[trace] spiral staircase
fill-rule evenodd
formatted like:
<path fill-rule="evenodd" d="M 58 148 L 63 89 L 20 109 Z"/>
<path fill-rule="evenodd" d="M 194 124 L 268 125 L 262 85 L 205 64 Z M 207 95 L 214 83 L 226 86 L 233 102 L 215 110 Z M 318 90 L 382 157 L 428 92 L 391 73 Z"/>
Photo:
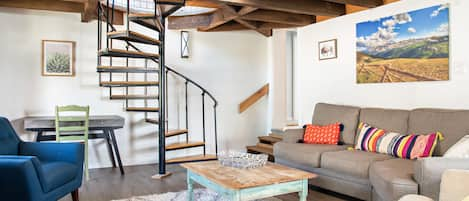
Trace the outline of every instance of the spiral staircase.
<path fill-rule="evenodd" d="M 166 164 L 180 163 L 211 160 L 216 160 L 218 151 L 217 140 L 217 123 L 216 116 L 217 100 L 203 87 L 186 76 L 165 65 L 165 22 L 166 18 L 183 6 L 186 1 L 178 0 L 154 1 L 154 13 L 140 13 L 131 8 L 132 1 L 127 0 L 126 9 L 126 21 L 124 30 L 117 30 L 113 24 L 116 8 L 114 0 L 106 0 L 98 3 L 98 62 L 99 83 L 101 87 L 109 88 L 109 99 L 125 101 L 125 111 L 130 112 L 137 112 L 144 113 L 144 121 L 155 126 L 158 132 L 158 156 L 159 172 L 155 177 L 159 178 L 168 175 L 166 171 Z M 168 129 L 168 103 L 179 103 L 168 99 L 168 73 L 184 82 L 185 98 L 183 102 L 185 110 L 185 128 Z M 188 86 L 200 90 L 202 102 L 201 109 L 202 141 L 191 141 L 191 133 L 188 127 L 190 121 L 200 118 L 190 118 L 188 107 L 197 107 L 189 104 Z M 196 149 L 189 152 L 202 152 L 199 154 L 167 159 L 165 154 L 176 150 Z M 147 29 L 154 34 L 151 36 L 131 30 L 131 26 L 143 26 L 138 30 Z M 185 135 L 184 139 L 176 143 L 166 144 L 166 139 Z M 215 128 L 209 129 L 213 132 L 213 140 L 207 138 L 207 121 L 214 121 L 209 124 Z M 207 150 L 208 139 L 215 145 L 214 150 Z M 116 40 L 124 44 L 124 48 L 119 48 L 116 44 Z M 142 50 L 142 48 L 156 50 L 152 52 Z M 206 115 L 207 110 L 214 113 Z"/>

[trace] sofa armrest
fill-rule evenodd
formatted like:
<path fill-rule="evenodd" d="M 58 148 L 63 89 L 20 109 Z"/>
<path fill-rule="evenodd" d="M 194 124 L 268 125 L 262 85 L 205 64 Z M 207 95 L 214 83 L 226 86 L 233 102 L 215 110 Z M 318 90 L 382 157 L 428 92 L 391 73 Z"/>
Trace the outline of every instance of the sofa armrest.
<path fill-rule="evenodd" d="M 415 162 L 414 169 L 414 178 L 419 185 L 420 194 L 430 197 L 433 199 L 438 200 L 438 195 L 439 197 L 441 179 L 444 171 L 450 169 L 464 169 L 469 170 L 469 159 L 450 158 L 436 157 L 431 157 L 429 158 L 425 158 L 419 159 Z"/>
<path fill-rule="evenodd" d="M 304 132 L 304 128 L 293 128 L 285 130 L 283 136 L 283 140 L 281 141 L 288 143 L 296 143 L 299 141 L 297 140 L 303 139 Z"/>
<path fill-rule="evenodd" d="M 84 161 L 84 145 L 79 143 L 45 143 L 25 142 L 21 142 L 19 150 L 20 155 L 30 156 L 34 156 L 38 157 L 40 161 L 55 161 L 68 162 L 74 164 L 78 166 L 82 166 Z"/>
<path fill-rule="evenodd" d="M 4 156 L 0 156 L 0 195 L 2 196 L 2 200 L 26 200 L 24 201 L 40 200 L 42 196 L 42 192 L 41 184 L 39 180 L 37 165 L 38 161 L 35 157 L 25 156 L 6 156 L 2 155 Z"/>

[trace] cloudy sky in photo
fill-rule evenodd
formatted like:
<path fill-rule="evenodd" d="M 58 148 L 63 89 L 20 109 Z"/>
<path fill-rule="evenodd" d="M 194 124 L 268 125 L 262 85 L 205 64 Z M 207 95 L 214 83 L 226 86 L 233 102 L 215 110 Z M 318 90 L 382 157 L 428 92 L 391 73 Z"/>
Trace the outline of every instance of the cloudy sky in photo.
<path fill-rule="evenodd" d="M 365 22 L 356 24 L 357 32 L 357 43 L 358 51 L 365 49 L 388 45 L 400 41 L 416 38 L 421 38 L 433 36 L 441 36 L 448 35 L 448 31 L 449 27 L 448 22 L 448 5 L 439 5 L 414 11 L 395 15 Z"/>

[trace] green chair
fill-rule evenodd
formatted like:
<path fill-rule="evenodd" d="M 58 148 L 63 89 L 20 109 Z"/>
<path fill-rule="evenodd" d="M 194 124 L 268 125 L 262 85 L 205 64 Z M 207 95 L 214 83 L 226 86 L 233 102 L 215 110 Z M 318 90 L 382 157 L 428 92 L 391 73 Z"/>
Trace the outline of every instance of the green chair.
<path fill-rule="evenodd" d="M 85 176 L 86 180 L 89 180 L 88 161 L 88 145 L 89 123 L 89 106 L 84 106 L 71 105 L 67 106 L 56 106 L 56 117 L 55 121 L 56 133 L 56 142 L 75 141 L 83 141 L 84 145 L 84 154 Z"/>

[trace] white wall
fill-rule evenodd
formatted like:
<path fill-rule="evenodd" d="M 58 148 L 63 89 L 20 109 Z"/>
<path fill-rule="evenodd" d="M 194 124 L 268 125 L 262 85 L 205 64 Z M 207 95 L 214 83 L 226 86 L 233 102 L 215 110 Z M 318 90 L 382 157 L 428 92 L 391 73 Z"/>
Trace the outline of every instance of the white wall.
<path fill-rule="evenodd" d="M 157 161 L 157 149 L 156 126 L 142 123 L 143 114 L 124 112 L 124 101 L 108 100 L 108 89 L 98 87 L 98 75 L 96 71 L 96 51 L 97 23 L 81 23 L 79 14 L 0 8 L 0 22 L 3 31 L 0 41 L 4 48 L 0 49 L 0 87 L 3 97 L 0 101 L 0 115 L 10 118 L 23 139 L 32 140 L 34 135 L 22 130 L 22 117 L 32 115 L 53 115 L 54 105 L 76 104 L 91 105 L 91 114 L 117 114 L 126 118 L 126 127 L 116 132 L 123 161 L 125 165 L 152 163 Z M 255 143 L 257 135 L 264 135 L 268 124 L 267 117 L 268 99 L 264 99 L 242 114 L 238 114 L 238 104 L 268 81 L 269 66 L 267 45 L 267 38 L 252 32 L 203 33 L 191 31 L 191 59 L 180 59 L 180 44 L 179 31 L 167 31 L 167 64 L 198 82 L 214 95 L 219 101 L 218 120 L 219 145 L 221 149 L 243 149 L 246 145 Z M 52 77 L 41 77 L 41 39 L 72 40 L 77 42 L 76 62 L 77 76 L 72 78 Z M 177 82 L 170 76 L 171 81 L 170 92 L 170 127 L 174 128 L 185 123 L 177 121 L 183 113 L 182 107 L 174 107 L 183 100 L 182 91 L 174 90 L 176 86 L 180 86 L 183 82 Z M 195 139 L 201 139 L 200 93 L 191 88 L 190 95 L 190 128 Z M 90 168 L 110 166 L 105 143 L 99 140 L 94 140 L 90 149 Z M 212 109 L 207 107 L 207 134 L 212 133 Z M 172 157 L 186 153 L 181 151 L 167 156 Z M 193 154 L 202 153 L 195 148 Z M 209 145 L 209 150 L 213 150 L 213 143 Z"/>
<path fill-rule="evenodd" d="M 300 85 L 298 90 L 301 110 L 301 123 L 311 122 L 311 116 L 315 103 L 323 102 L 371 107 L 385 107 L 409 109 L 419 107 L 455 108 L 462 108 L 469 109 L 469 95 L 468 91 L 469 81 L 469 76 L 468 72 L 469 62 L 467 50 L 469 30 L 467 25 L 469 1 L 461 0 L 434 0 L 430 1 L 414 0 L 406 0 L 373 9 L 337 18 L 298 29 L 299 57 L 299 70 L 298 74 Z M 450 81 L 433 82 L 371 84 L 356 84 L 355 77 L 356 52 L 355 43 L 355 27 L 356 23 L 431 6 L 450 2 Z M 318 61 L 318 41 L 338 38 L 338 59 Z"/>

